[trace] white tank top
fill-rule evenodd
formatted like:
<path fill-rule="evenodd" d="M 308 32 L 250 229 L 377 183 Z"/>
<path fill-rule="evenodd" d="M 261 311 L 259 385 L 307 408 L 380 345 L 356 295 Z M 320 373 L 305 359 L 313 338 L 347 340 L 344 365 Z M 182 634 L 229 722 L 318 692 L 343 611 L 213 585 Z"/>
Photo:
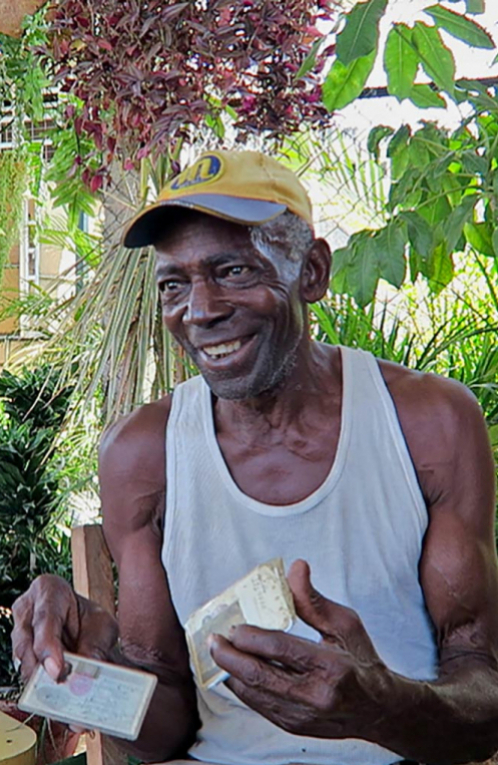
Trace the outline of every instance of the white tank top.
<path fill-rule="evenodd" d="M 262 562 L 281 555 L 287 568 L 297 557 L 309 561 L 314 586 L 327 597 L 354 609 L 360 616 L 381 658 L 393 671 L 412 679 L 435 679 L 437 654 L 434 633 L 418 578 L 418 567 L 428 519 L 427 511 L 393 403 L 375 359 L 366 352 L 342 348 L 343 394 L 340 436 L 334 463 L 322 485 L 304 500 L 285 506 L 267 505 L 243 493 L 231 477 L 216 438 L 210 389 L 201 377 L 194 378 L 176 388 L 167 428 L 167 496 L 162 561 L 168 577 L 173 603 L 182 625 L 191 613 Z M 198 692 L 198 705 L 202 726 L 189 755 L 198 760 L 225 765 L 286 765 L 290 763 L 310 763 L 314 765 L 389 765 L 401 757 L 364 739 L 328 740 L 290 735 L 244 705 L 223 683 L 211 690 Z M 320 636 L 299 620 L 291 633 L 316 641 Z"/>

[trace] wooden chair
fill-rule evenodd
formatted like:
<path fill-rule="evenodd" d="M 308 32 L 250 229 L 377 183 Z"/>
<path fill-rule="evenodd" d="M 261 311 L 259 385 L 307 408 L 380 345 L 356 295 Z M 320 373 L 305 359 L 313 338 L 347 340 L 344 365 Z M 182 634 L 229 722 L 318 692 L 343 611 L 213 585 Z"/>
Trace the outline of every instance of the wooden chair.
<path fill-rule="evenodd" d="M 76 592 L 94 601 L 113 615 L 115 614 L 115 597 L 111 558 L 100 525 L 93 524 L 76 527 L 72 530 L 71 546 L 72 550 L 73 574 L 73 582 Z M 127 765 L 127 757 L 117 746 L 111 738 L 96 732 L 86 735 L 87 757 L 87 765 Z"/>

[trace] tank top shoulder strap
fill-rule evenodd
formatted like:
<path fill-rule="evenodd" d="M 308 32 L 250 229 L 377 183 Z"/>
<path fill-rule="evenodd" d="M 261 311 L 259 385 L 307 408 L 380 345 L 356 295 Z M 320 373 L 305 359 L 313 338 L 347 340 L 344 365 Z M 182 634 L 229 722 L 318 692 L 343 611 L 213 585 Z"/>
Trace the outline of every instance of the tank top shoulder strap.
<path fill-rule="evenodd" d="M 343 397 L 343 416 L 352 420 L 352 448 L 358 448 L 360 444 L 369 442 L 366 431 L 369 427 L 375 429 L 378 437 L 381 432 L 384 439 L 390 439 L 394 446 L 413 499 L 419 511 L 425 517 L 427 512 L 421 491 L 415 467 L 399 419 L 395 403 L 382 374 L 378 359 L 369 352 L 358 349 L 341 347 L 343 363 L 343 378 L 344 386 L 349 386 L 349 393 Z M 352 411 L 346 411 L 348 406 L 352 407 Z"/>

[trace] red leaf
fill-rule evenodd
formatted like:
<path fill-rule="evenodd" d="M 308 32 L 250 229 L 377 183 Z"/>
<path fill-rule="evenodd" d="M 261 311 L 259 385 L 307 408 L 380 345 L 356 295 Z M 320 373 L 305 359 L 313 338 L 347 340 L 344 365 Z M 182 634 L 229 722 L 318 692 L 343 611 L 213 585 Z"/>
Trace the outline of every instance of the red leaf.
<path fill-rule="evenodd" d="M 97 174 L 91 179 L 90 184 L 90 190 L 94 193 L 95 193 L 101 189 L 103 185 L 103 179 L 102 175 L 98 174 Z"/>

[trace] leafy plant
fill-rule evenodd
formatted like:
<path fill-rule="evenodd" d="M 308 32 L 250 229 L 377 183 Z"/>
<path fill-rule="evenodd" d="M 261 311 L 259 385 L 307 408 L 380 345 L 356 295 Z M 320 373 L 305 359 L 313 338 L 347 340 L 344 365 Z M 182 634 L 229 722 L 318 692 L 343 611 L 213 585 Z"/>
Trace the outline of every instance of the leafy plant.
<path fill-rule="evenodd" d="M 23 152 L 19 150 L 5 150 L 0 153 L 0 281 L 2 276 L 3 268 L 8 259 L 9 252 L 18 239 L 19 235 L 23 209 L 23 196 L 28 184 L 28 166 Z"/>
<path fill-rule="evenodd" d="M 63 519 L 64 508 L 60 492 L 61 469 L 54 458 L 54 446 L 70 401 L 71 389 L 55 392 L 56 378 L 46 366 L 32 371 L 25 370 L 19 377 L 5 371 L 0 376 L 0 398 L 3 404 L 0 425 L 0 572 L 1 637 L 5 640 L 10 608 L 15 598 L 25 591 L 34 577 L 41 572 L 52 572 L 67 575 L 70 563 L 69 538 L 58 525 Z M 0 663 L 0 684 L 10 679 L 12 668 L 9 660 L 8 664 Z M 8 645 L 0 643 L 0 655 L 4 660 L 9 651 Z"/>
<path fill-rule="evenodd" d="M 405 124 L 395 132 L 385 126 L 376 127 L 370 133 L 368 145 L 372 155 L 379 157 L 380 146 L 386 144 L 386 157 L 390 165 L 390 188 L 385 214 L 387 223 L 379 229 L 365 229 L 354 234 L 345 247 L 335 252 L 333 283 L 335 291 L 351 293 L 360 305 L 367 305 L 373 298 L 380 277 L 399 288 L 408 275 L 413 282 L 420 273 L 427 280 L 432 291 L 438 294 L 454 277 L 454 253 L 469 250 L 477 252 L 487 258 L 498 258 L 498 96 L 478 83 L 460 81 L 455 92 L 472 104 L 472 113 L 453 133 L 432 123 L 424 123 L 415 133 Z"/>
<path fill-rule="evenodd" d="M 75 166 L 84 166 L 85 179 L 94 191 L 102 187 L 114 160 L 120 158 L 126 171 L 136 166 L 145 157 L 157 158 L 166 150 L 173 150 L 179 138 L 191 143 L 199 127 L 206 123 L 221 140 L 224 130 L 220 115 L 226 108 L 231 112 L 239 138 L 263 131 L 280 136 L 298 129 L 303 121 L 322 125 L 328 116 L 321 102 L 318 74 L 327 57 L 326 50 L 319 53 L 315 43 L 323 37 L 316 24 L 331 20 L 335 4 L 327 0 L 311 3 L 300 0 L 271 1 L 265 0 L 217 0 L 209 3 L 154 0 L 148 3 L 86 0 L 60 0 L 51 14 L 44 48 L 46 69 L 57 79 L 60 89 L 77 97 L 66 109 L 66 117 L 75 127 L 77 135 L 90 137 L 95 146 L 95 151 L 82 150 L 74 158 Z M 96 157 L 100 158 L 100 168 L 91 166 Z"/>
<path fill-rule="evenodd" d="M 455 95 L 455 61 L 451 49 L 445 44 L 441 35 L 441 30 L 474 48 L 494 49 L 495 45 L 490 33 L 470 16 L 484 12 L 484 0 L 466 0 L 466 14 L 458 13 L 441 3 L 428 5 L 422 9 L 422 20 L 415 20 L 411 26 L 400 22 L 393 23 L 387 37 L 383 52 L 383 62 L 387 77 L 388 93 L 400 100 L 408 99 L 420 108 L 435 107 L 444 108 L 446 104 L 441 92 L 453 99 Z M 357 98 L 365 86 L 376 60 L 379 46 L 379 24 L 387 9 L 388 0 L 367 0 L 357 3 L 344 17 L 344 26 L 338 34 L 335 49 L 335 60 L 323 85 L 323 101 L 330 111 L 342 109 Z M 423 72 L 431 83 L 417 82 L 419 72 Z"/>

